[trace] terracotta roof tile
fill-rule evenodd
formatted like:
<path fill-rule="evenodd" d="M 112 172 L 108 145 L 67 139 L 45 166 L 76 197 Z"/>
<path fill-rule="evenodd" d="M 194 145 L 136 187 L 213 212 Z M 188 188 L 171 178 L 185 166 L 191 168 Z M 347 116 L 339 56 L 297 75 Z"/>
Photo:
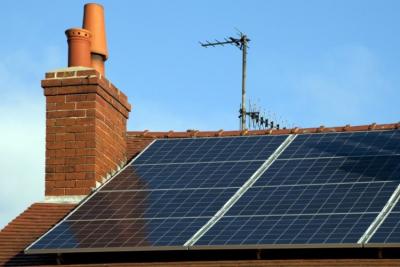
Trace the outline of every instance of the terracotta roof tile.
<path fill-rule="evenodd" d="M 0 265 L 17 266 L 32 264 L 44 264 L 55 263 L 54 257 L 44 255 L 40 256 L 32 255 L 24 255 L 23 250 L 67 214 L 75 205 L 61 204 L 53 204 L 37 203 L 32 205 L 20 215 L 13 220 L 4 228 L 0 232 Z"/>
<path fill-rule="evenodd" d="M 166 132 L 152 132 L 147 130 L 143 131 L 127 131 L 127 138 L 146 138 L 150 139 L 163 138 L 180 138 L 203 137 L 235 136 L 252 135 L 268 135 L 272 134 L 274 135 L 295 133 L 299 134 L 306 133 L 336 132 L 349 132 L 366 131 L 381 130 L 400 129 L 400 121 L 399 123 L 387 124 L 380 124 L 378 125 L 374 123 L 369 125 L 353 126 L 348 125 L 336 127 L 328 127 L 322 126 L 314 128 L 304 128 L 282 129 L 264 130 L 226 131 L 222 130 L 214 131 L 206 131 L 190 130 L 183 132 L 168 131 Z"/>

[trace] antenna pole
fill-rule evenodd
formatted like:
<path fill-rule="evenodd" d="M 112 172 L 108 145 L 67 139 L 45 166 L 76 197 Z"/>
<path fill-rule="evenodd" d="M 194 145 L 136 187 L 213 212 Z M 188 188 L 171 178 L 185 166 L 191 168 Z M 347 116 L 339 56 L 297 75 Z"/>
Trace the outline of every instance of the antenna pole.
<path fill-rule="evenodd" d="M 228 45 L 233 45 L 239 48 L 242 52 L 242 98 L 239 118 L 240 118 L 240 130 L 246 130 L 246 116 L 248 115 L 246 112 L 246 106 L 245 102 L 246 98 L 246 74 L 247 56 L 247 52 L 248 44 L 249 40 L 246 35 L 239 31 L 240 38 L 236 38 L 232 37 L 224 38 L 224 41 L 220 41 L 216 40 L 213 42 L 206 41 L 205 43 L 200 43 L 201 46 L 206 48 L 211 47 Z"/>
<path fill-rule="evenodd" d="M 246 98 L 246 80 L 247 60 L 247 36 L 243 35 L 241 39 L 242 39 L 242 46 L 243 44 L 242 51 L 242 98 L 241 117 L 241 130 L 246 130 L 246 108 L 245 104 Z"/>

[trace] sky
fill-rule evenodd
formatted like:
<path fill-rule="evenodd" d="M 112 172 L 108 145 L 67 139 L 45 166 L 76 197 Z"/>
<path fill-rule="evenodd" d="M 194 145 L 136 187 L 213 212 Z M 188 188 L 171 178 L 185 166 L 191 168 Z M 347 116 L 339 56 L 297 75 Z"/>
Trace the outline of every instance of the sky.
<path fill-rule="evenodd" d="M 400 1 L 330 0 L 246 0 L 192 1 L 179 0 L 115 1 L 98 1 L 105 6 L 109 57 L 106 63 L 106 77 L 127 95 L 133 107 L 128 124 L 128 130 L 184 131 L 188 129 L 210 130 L 239 129 L 238 112 L 241 99 L 241 51 L 233 46 L 202 48 L 198 42 L 237 36 L 237 29 L 247 34 L 250 39 L 248 55 L 247 97 L 272 119 L 287 127 L 308 127 L 400 122 L 398 108 L 400 74 Z M 19 1 L 3 0 L 0 11 L 0 31 L 2 35 L 0 46 L 0 169 L 0 229 L 32 203 L 44 200 L 45 106 L 45 100 L 40 84 L 45 72 L 67 66 L 67 44 L 64 32 L 68 28 L 81 27 L 84 1 Z"/>

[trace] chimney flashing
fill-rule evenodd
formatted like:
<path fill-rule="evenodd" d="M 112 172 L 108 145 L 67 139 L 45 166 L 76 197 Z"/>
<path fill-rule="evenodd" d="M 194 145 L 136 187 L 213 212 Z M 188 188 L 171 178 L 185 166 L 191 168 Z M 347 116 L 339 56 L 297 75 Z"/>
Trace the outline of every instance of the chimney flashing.
<path fill-rule="evenodd" d="M 45 196 L 45 199 L 41 202 L 44 203 L 63 204 L 77 204 L 87 197 L 87 195 L 72 195 L 70 196 Z"/>

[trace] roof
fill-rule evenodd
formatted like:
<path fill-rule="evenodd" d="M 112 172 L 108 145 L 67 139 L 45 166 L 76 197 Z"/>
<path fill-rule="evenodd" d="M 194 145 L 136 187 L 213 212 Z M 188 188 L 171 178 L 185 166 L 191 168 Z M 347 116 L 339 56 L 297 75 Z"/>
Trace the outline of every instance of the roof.
<path fill-rule="evenodd" d="M 36 203 L 32 205 L 21 214 L 8 224 L 5 228 L 0 231 L 0 265 L 15 265 L 34 264 L 38 263 L 43 264 L 48 264 L 55 263 L 54 257 L 45 255 L 38 256 L 36 255 L 27 255 L 23 254 L 23 249 L 32 242 L 47 231 L 51 227 L 64 217 L 74 206 L 69 204 L 54 204 Z"/>
<path fill-rule="evenodd" d="M 6 226 L 0 233 L 0 264 L 12 266 L 29 265 L 49 265 L 56 264 L 60 259 L 55 256 L 45 255 L 26 255 L 22 253 L 25 248 L 48 230 L 65 216 L 75 207 L 71 204 L 59 204 L 35 203 L 26 210 Z M 231 136 L 254 135 L 301 133 L 342 132 L 385 130 L 400 129 L 400 123 L 393 124 L 383 124 L 379 125 L 375 124 L 359 126 L 348 126 L 326 128 L 322 126 L 317 128 L 302 128 L 275 130 L 239 131 L 199 131 L 191 130 L 184 132 L 175 132 L 171 131 L 165 132 L 133 131 L 127 132 L 128 154 L 128 158 L 132 158 L 146 147 L 153 139 L 160 138 L 177 138 L 210 137 Z M 190 261 L 184 261 L 186 257 L 180 258 L 179 266 L 274 266 L 278 265 L 291 266 L 368 266 L 400 266 L 400 259 L 378 259 L 378 254 L 368 255 L 377 259 L 345 259 L 346 257 L 339 260 L 321 259 L 309 259 L 299 260 L 298 254 L 296 259 L 289 260 L 282 259 L 266 260 L 248 259 L 232 260 L 210 261 L 200 261 L 193 259 Z M 134 264 L 108 264 L 104 266 L 176 266 L 178 262 L 172 262 L 177 259 L 166 259 L 166 261 L 157 263 L 151 262 L 138 262 Z M 320 256 L 314 254 L 319 252 L 314 251 L 307 256 L 313 258 L 317 258 Z M 395 250 L 394 256 L 398 254 L 398 250 Z M 87 266 L 97 266 L 95 265 L 84 265 Z"/>

